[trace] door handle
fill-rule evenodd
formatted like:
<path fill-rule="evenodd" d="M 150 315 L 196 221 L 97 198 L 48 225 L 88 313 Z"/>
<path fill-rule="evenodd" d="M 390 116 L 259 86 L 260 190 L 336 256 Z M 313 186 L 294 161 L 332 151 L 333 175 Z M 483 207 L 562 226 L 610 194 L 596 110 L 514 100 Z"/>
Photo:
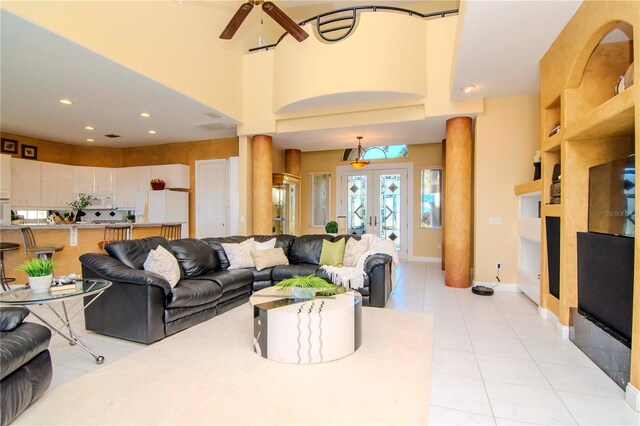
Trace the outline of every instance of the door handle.
<path fill-rule="evenodd" d="M 374 216 L 374 226 L 377 226 L 378 225 L 377 220 L 377 216 Z"/>
<path fill-rule="evenodd" d="M 369 226 L 373 225 L 372 224 L 372 218 L 370 215 L 369 220 Z"/>

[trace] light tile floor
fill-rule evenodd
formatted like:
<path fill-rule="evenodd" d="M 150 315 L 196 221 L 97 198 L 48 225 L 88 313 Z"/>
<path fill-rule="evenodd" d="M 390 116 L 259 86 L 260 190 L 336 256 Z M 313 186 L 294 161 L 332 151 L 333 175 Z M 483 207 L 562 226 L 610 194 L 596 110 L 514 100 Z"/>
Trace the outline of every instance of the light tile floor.
<path fill-rule="evenodd" d="M 438 263 L 402 263 L 396 273 L 397 284 L 388 304 L 389 309 L 431 312 L 435 318 L 432 389 L 429 425 L 513 425 L 517 424 L 564 425 L 576 424 L 625 425 L 640 425 L 640 415 L 624 402 L 624 392 L 572 343 L 557 336 L 552 325 L 537 315 L 537 305 L 521 293 L 498 292 L 490 297 L 476 296 L 468 289 L 452 289 L 444 286 L 444 275 Z"/>
<path fill-rule="evenodd" d="M 403 262 L 397 270 L 397 285 L 387 305 L 390 309 L 431 312 L 435 318 L 432 389 L 431 394 L 430 425 L 495 425 L 540 424 L 567 425 L 571 424 L 640 425 L 640 414 L 631 409 L 624 400 L 624 393 L 576 347 L 570 342 L 559 338 L 550 324 L 537 316 L 536 305 L 521 293 L 497 293 L 491 297 L 476 296 L 468 289 L 452 289 L 444 286 L 444 276 L 439 264 Z M 54 367 L 52 389 L 77 378 L 100 367 L 91 356 L 79 348 L 71 346 L 59 336 L 54 336 L 50 346 Z M 105 364 L 115 362 L 147 346 L 84 331 L 82 314 L 71 321 L 81 337 L 97 352 L 105 356 Z M 37 306 L 38 312 L 47 312 L 47 308 Z"/>

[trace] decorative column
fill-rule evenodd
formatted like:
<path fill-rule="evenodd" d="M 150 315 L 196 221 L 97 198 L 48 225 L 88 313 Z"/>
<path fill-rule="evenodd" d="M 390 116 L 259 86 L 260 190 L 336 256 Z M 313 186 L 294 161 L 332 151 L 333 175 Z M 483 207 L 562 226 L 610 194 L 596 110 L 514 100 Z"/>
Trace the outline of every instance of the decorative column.
<path fill-rule="evenodd" d="M 272 234 L 272 137 L 265 135 L 255 135 L 252 139 L 252 191 L 253 195 L 252 199 L 253 209 L 252 221 L 253 225 L 253 234 L 262 235 Z"/>
<path fill-rule="evenodd" d="M 471 213 L 472 191 L 472 121 L 470 117 L 456 117 L 446 121 L 446 171 L 445 190 L 447 206 L 444 215 L 444 221 L 448 230 L 444 236 L 444 244 L 446 251 L 445 285 L 451 287 L 465 288 L 470 286 L 471 282 L 470 272 L 471 256 Z"/>
<path fill-rule="evenodd" d="M 445 234 L 446 230 L 445 223 L 445 209 L 446 205 L 445 200 L 446 167 L 446 139 L 442 139 L 442 162 L 441 185 L 441 226 L 442 230 L 441 235 L 441 270 L 445 272 L 445 255 L 446 257 Z"/>
<path fill-rule="evenodd" d="M 285 149 L 285 173 L 300 177 L 301 163 L 301 151 L 297 149 Z"/>

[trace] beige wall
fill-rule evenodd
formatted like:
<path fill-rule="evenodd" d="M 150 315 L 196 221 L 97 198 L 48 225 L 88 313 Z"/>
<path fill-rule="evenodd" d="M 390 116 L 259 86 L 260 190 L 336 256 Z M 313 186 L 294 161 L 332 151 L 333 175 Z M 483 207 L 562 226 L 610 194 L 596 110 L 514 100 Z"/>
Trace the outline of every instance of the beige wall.
<path fill-rule="evenodd" d="M 442 165 L 442 152 L 440 143 L 430 143 L 425 144 L 409 145 L 409 159 L 376 160 L 375 163 L 404 163 L 409 162 L 413 163 L 413 257 L 441 257 L 441 252 L 436 246 L 441 243 L 441 230 L 420 229 L 420 169 Z M 311 188 L 309 173 L 326 171 L 331 173 L 331 191 L 330 220 L 335 220 L 336 202 L 336 180 L 337 166 L 350 164 L 341 160 L 343 152 L 342 150 L 302 152 L 301 171 L 302 182 L 301 187 L 302 213 L 301 234 L 324 233 L 324 228 L 315 228 L 310 226 L 311 202 Z"/>
<path fill-rule="evenodd" d="M 485 99 L 485 113 L 478 116 L 475 124 L 474 199 L 474 280 L 496 283 L 495 262 L 500 261 L 502 265 L 500 275 L 502 283 L 516 283 L 518 264 L 518 242 L 517 233 L 519 209 L 518 200 L 513 191 L 515 185 L 531 181 L 533 177 L 533 158 L 539 147 L 539 100 L 537 95 L 533 95 Z M 489 225 L 489 220 L 494 217 L 501 219 L 501 225 Z"/>

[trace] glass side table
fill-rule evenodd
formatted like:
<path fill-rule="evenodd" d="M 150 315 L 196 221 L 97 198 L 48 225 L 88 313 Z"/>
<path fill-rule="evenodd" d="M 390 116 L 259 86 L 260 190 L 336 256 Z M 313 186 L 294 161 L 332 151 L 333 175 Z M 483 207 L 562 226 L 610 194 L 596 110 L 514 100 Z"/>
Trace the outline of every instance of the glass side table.
<path fill-rule="evenodd" d="M 33 291 L 27 288 L 15 289 L 0 294 L 0 305 L 25 306 L 37 318 L 49 327 L 53 332 L 57 333 L 68 341 L 70 345 L 78 345 L 93 356 L 97 364 L 103 364 L 104 357 L 93 352 L 80 338 L 72 328 L 70 323 L 72 319 L 94 302 L 106 289 L 112 285 L 110 281 L 98 279 L 80 279 L 71 284 L 55 286 L 46 291 Z M 50 322 L 28 307 L 31 305 L 46 305 L 58 319 Z M 80 309 L 76 308 L 78 304 L 82 302 L 83 298 L 94 296 L 88 303 L 81 304 Z M 54 309 L 53 303 L 60 303 L 62 311 Z M 72 306 L 67 307 L 67 302 L 73 302 Z"/>

